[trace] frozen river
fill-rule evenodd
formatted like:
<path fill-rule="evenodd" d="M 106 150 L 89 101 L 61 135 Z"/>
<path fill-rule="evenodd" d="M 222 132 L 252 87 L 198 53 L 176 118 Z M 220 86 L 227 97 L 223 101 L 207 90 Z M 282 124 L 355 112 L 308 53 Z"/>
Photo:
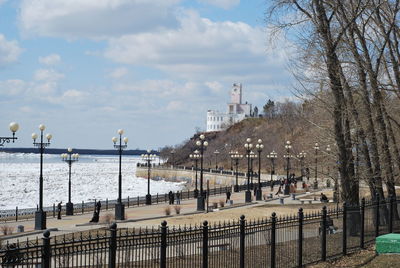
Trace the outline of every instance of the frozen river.
<path fill-rule="evenodd" d="M 40 171 L 39 160 L 39 154 L 26 154 L 18 153 L 12 154 L 0 152 L 0 210 L 9 209 L 13 209 L 17 206 L 20 208 L 33 208 L 38 204 L 39 192 L 39 175 Z M 75 203 L 97 200 L 116 199 L 118 194 L 118 156 L 98 156 L 82 155 L 78 162 L 73 163 L 72 168 L 72 202 Z M 44 176 L 44 206 L 48 206 L 61 201 L 65 204 L 68 200 L 68 167 L 67 163 L 61 161 L 60 155 L 44 155 L 43 178 Z M 147 193 L 147 179 L 141 178 L 135 176 L 136 168 L 136 164 L 141 161 L 139 156 L 123 156 L 122 167 L 122 198 L 130 197 L 143 196 Z M 157 181 L 151 180 L 151 194 L 161 193 L 165 193 L 171 190 L 176 192 L 185 186 L 181 183 L 167 182 L 163 180 Z"/>

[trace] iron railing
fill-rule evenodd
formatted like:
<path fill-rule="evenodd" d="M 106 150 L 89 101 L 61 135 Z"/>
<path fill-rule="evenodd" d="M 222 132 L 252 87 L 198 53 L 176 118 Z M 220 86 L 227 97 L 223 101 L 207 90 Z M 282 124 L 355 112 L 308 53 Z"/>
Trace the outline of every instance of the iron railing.
<path fill-rule="evenodd" d="M 320 211 L 306 213 L 300 208 L 297 215 L 280 217 L 273 213 L 271 217 L 258 220 L 247 220 L 243 215 L 238 221 L 221 223 L 210 225 L 205 221 L 199 226 L 189 226 L 169 227 L 164 220 L 158 228 L 134 229 L 117 229 L 115 222 L 107 229 L 102 229 L 77 236 L 73 234 L 51 237 L 49 231 L 45 231 L 41 240 L 12 243 L 3 243 L 0 253 L 1 267 L 134 267 L 219 267 L 299 267 L 350 253 L 363 248 L 374 242 L 375 237 L 386 233 L 400 231 L 398 207 L 400 200 L 389 199 L 383 200 L 378 199 L 371 201 L 362 201 L 358 206 L 349 206 L 345 204 L 340 208 L 325 207 Z"/>

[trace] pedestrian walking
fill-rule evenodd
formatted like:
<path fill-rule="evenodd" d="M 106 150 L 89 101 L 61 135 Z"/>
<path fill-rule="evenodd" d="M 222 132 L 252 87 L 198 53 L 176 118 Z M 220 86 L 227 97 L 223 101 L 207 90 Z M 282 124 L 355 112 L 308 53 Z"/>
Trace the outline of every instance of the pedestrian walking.
<path fill-rule="evenodd" d="M 102 207 L 100 199 L 98 202 L 97 200 L 96 206 L 96 210 L 98 215 L 100 215 L 101 205 Z"/>
<path fill-rule="evenodd" d="M 58 214 L 57 219 L 61 219 L 61 215 L 62 205 L 62 201 L 60 201 L 57 206 L 57 208 Z"/>
<path fill-rule="evenodd" d="M 179 191 L 177 191 L 176 196 L 176 204 L 180 205 L 178 204 L 180 204 L 181 195 Z"/>
<path fill-rule="evenodd" d="M 169 204 L 169 205 L 173 204 L 173 194 L 171 190 L 168 194 Z"/>
<path fill-rule="evenodd" d="M 232 192 L 228 191 L 226 193 L 226 203 L 228 203 L 230 201 L 231 193 Z"/>

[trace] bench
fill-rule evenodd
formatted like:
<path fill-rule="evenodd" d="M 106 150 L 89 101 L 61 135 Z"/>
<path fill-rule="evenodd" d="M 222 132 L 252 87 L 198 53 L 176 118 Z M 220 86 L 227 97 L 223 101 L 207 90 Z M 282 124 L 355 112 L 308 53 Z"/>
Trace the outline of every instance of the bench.
<path fill-rule="evenodd" d="M 302 203 L 300 204 L 304 204 L 305 200 L 306 201 L 310 204 L 312 204 L 312 201 L 315 201 L 312 199 L 300 199 L 298 200 Z"/>
<path fill-rule="evenodd" d="M 209 249 L 214 248 L 218 248 L 220 250 L 227 250 L 230 245 L 229 243 L 224 243 L 220 244 L 210 245 L 208 247 Z"/>
<path fill-rule="evenodd" d="M 328 234 L 332 234 L 336 233 L 337 229 L 338 228 L 334 226 L 333 221 L 329 216 L 327 216 L 326 223 L 326 231 Z M 322 225 L 322 221 L 321 223 L 320 221 L 319 234 L 321 234 Z"/>
<path fill-rule="evenodd" d="M 230 245 L 229 243 L 222 243 L 218 244 L 208 245 L 209 250 L 210 249 L 214 248 L 218 248 L 220 250 L 227 250 Z M 202 246 L 198 246 L 197 248 L 203 248 Z"/>

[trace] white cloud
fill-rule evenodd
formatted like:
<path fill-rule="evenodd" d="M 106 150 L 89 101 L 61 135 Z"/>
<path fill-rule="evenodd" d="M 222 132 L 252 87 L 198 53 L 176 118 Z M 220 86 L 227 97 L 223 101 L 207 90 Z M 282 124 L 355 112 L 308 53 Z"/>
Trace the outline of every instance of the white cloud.
<path fill-rule="evenodd" d="M 40 81 L 57 81 L 63 78 L 64 78 L 64 74 L 58 72 L 52 69 L 39 69 L 35 72 L 34 77 L 34 79 Z"/>
<path fill-rule="evenodd" d="M 20 7 L 19 24 L 21 29 L 24 34 L 29 35 L 52 36 L 70 38 L 105 38 L 111 36 L 117 36 L 122 34 L 142 32 L 171 27 L 176 25 L 176 19 L 174 13 L 175 5 L 182 0 L 84 0 L 86 1 L 78 0 L 23 0 Z"/>
<path fill-rule="evenodd" d="M 4 35 L 0 34 L 0 66 L 17 61 L 18 58 L 22 51 L 22 50 L 19 46 L 17 41 L 8 41 L 5 37 Z"/>
<path fill-rule="evenodd" d="M 184 110 L 184 104 L 180 101 L 171 101 L 167 104 L 166 109 L 168 111 L 180 111 Z"/>
<path fill-rule="evenodd" d="M 133 34 L 111 39 L 108 49 L 104 53 L 106 57 L 116 62 L 137 65 L 144 64 L 159 69 L 172 76 L 189 80 L 202 81 L 218 80 L 228 82 L 252 79 L 265 80 L 268 76 L 282 76 L 286 61 L 286 48 L 282 41 L 277 48 L 273 50 L 267 47 L 267 33 L 263 28 L 251 26 L 241 22 L 214 22 L 208 19 L 199 17 L 197 13 L 190 11 L 180 18 L 180 28 L 161 32 Z"/>
<path fill-rule="evenodd" d="M 112 71 L 109 75 L 111 78 L 118 79 L 128 74 L 128 69 L 124 67 L 120 67 L 122 68 L 117 68 Z"/>
<path fill-rule="evenodd" d="M 217 93 L 221 93 L 224 89 L 223 85 L 219 82 L 217 81 L 213 81 L 211 82 L 205 82 L 205 85 L 213 91 L 211 92 Z"/>
<path fill-rule="evenodd" d="M 14 95 L 18 95 L 24 92 L 25 88 L 26 88 L 26 84 L 23 80 L 17 79 L 8 79 L 10 80 L 0 81 L 0 92 L 2 92 L 2 94 L 13 96 Z"/>
<path fill-rule="evenodd" d="M 208 4 L 212 5 L 226 9 L 229 9 L 237 5 L 239 5 L 240 1 L 241 0 L 198 0 L 199 2 Z"/>
<path fill-rule="evenodd" d="M 39 63 L 46 65 L 53 65 L 58 64 L 61 60 L 61 59 L 60 55 L 56 54 L 50 54 L 50 55 L 43 57 L 39 57 Z"/>

